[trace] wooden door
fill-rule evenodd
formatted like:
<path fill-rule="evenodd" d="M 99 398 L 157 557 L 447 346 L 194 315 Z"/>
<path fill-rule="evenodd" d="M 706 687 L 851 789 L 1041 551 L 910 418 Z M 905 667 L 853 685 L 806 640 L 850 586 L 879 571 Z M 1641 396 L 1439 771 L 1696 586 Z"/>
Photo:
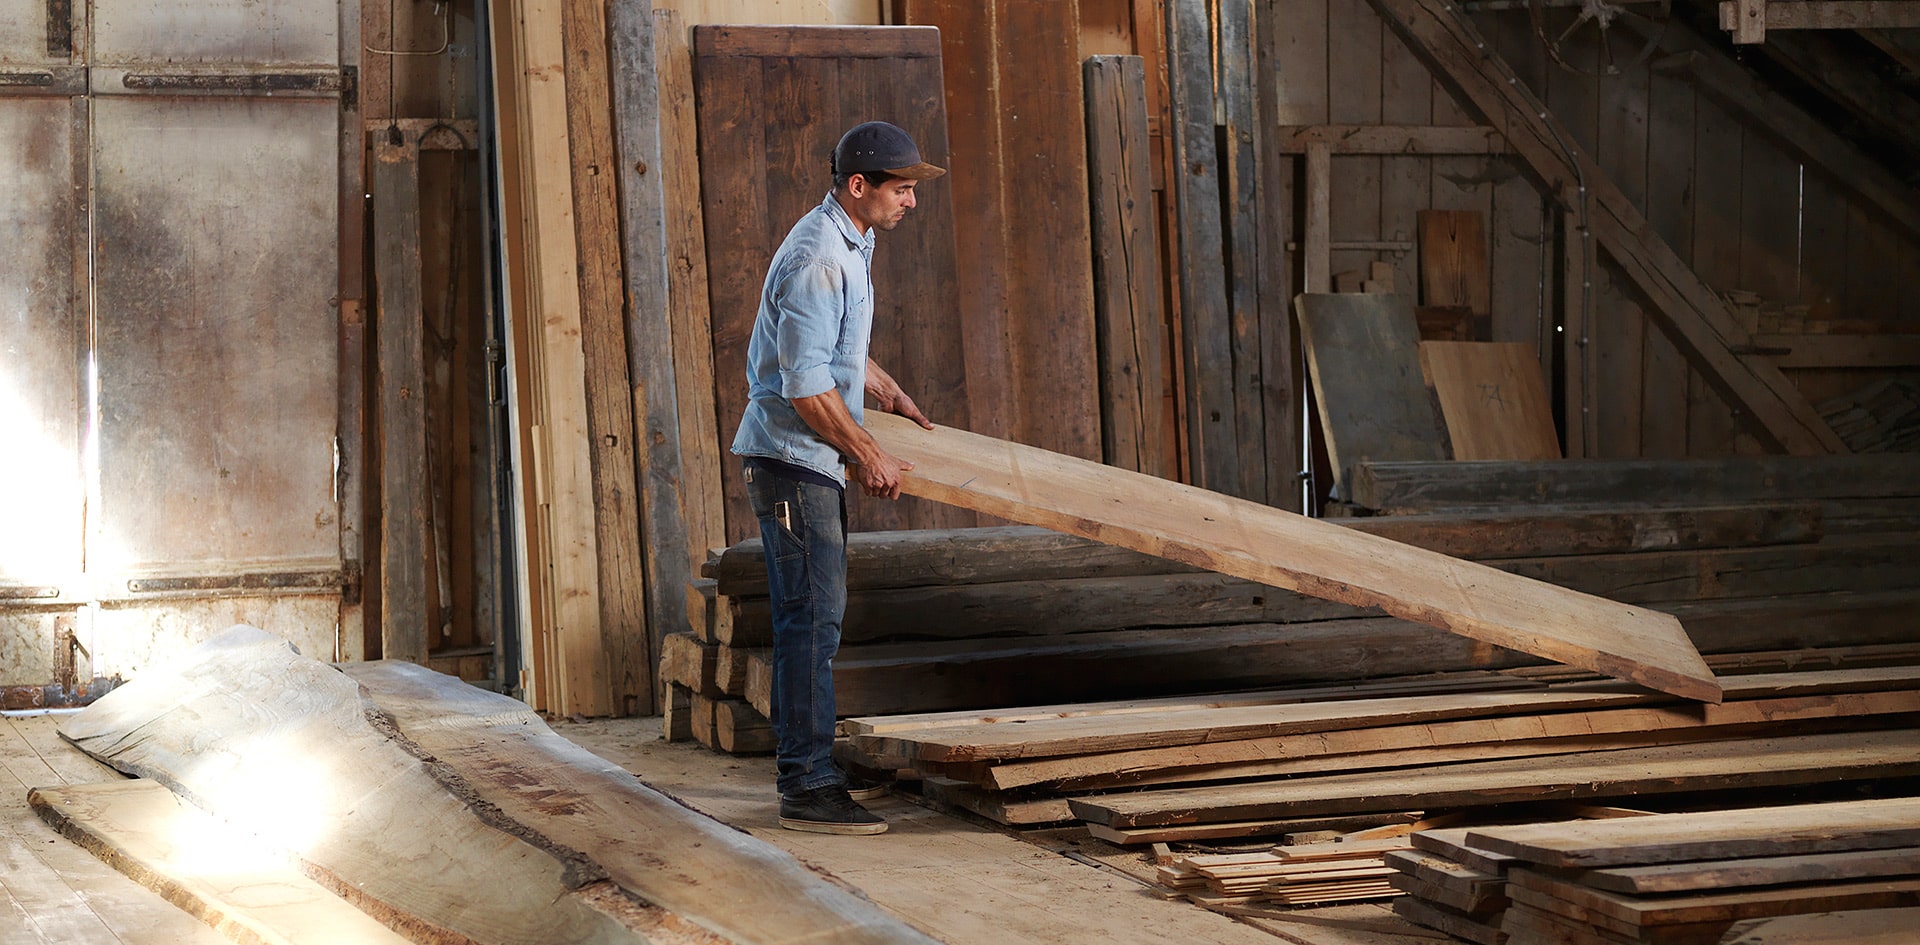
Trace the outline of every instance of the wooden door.
<path fill-rule="evenodd" d="M 4 144 L 6 174 L 66 175 L 36 206 L 7 208 L 30 217 L 41 275 L 68 267 L 67 305 L 17 306 L 0 317 L 33 324 L 33 331 L 7 330 L 45 351 L 29 371 L 31 415 L 40 416 L 60 473 L 10 501 L 55 520 L 41 532 L 62 554 L 45 558 L 45 578 L 11 564 L 38 545 L 9 530 L 0 539 L 0 584 L 29 588 L 0 627 L 0 684 L 45 681 L 26 660 L 5 660 L 8 646 L 35 652 L 56 629 L 43 614 L 66 615 L 83 658 L 77 676 L 132 676 L 156 659 L 238 621 L 286 635 L 311 656 L 338 657 L 341 590 L 350 585 L 340 551 L 337 286 L 341 97 L 338 0 L 185 0 L 99 0 L 74 8 L 72 52 L 43 63 L 86 78 L 54 85 L 66 96 L 9 96 L 0 133 L 29 144 L 67 115 L 67 154 Z M 65 0 L 37 0 L 44 35 L 45 10 L 67 7 Z"/>

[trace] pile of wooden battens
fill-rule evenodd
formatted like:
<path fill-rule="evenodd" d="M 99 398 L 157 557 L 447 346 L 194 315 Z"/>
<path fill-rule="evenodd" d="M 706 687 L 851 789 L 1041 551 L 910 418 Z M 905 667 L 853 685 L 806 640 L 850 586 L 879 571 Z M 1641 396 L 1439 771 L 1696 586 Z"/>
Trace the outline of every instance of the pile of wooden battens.
<path fill-rule="evenodd" d="M 1393 873 L 1382 858 L 1390 853 L 1410 850 L 1410 841 L 1404 837 L 1373 840 L 1285 845 L 1243 853 L 1192 853 L 1171 855 L 1156 866 L 1156 882 L 1206 908 L 1229 912 L 1238 907 L 1267 904 L 1287 906 L 1388 898 L 1399 894 L 1388 882 Z"/>
<path fill-rule="evenodd" d="M 1412 854 L 1388 854 L 1388 860 L 1403 872 L 1394 882 L 1411 894 L 1394 903 L 1400 915 L 1480 945 L 1547 941 L 1572 945 L 1702 945 L 1724 941 L 1818 943 L 1898 940 L 1920 917 L 1920 849 L 1920 798 L 1881 799 L 1667 814 L 1609 820 L 1448 829 L 1414 834 Z"/>

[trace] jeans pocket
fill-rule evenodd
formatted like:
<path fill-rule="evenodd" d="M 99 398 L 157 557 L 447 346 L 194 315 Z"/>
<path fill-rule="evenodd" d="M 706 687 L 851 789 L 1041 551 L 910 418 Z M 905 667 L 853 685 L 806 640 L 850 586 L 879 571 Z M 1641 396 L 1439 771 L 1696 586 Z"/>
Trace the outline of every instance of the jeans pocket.
<path fill-rule="evenodd" d="M 752 477 L 746 484 L 750 505 L 760 522 L 765 550 L 775 561 L 787 561 L 806 555 L 806 543 L 797 529 L 803 526 L 797 485 L 784 477 L 761 473 Z"/>

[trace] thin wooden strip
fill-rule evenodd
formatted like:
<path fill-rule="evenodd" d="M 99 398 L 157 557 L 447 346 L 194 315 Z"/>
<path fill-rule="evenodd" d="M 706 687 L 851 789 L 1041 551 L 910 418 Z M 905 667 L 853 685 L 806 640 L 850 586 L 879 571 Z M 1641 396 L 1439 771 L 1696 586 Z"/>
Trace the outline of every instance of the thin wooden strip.
<path fill-rule="evenodd" d="M 1393 614 L 1477 639 L 1636 682 L 1689 698 L 1718 701 L 1721 690 L 1676 619 L 1515 577 L 1496 570 L 1346 530 L 1258 504 L 1014 444 L 949 429 L 927 431 L 902 418 L 878 413 L 867 418 L 870 429 L 890 451 L 919 464 L 904 480 L 905 490 L 931 499 L 1046 526 L 1273 585 L 1360 606 L 1377 606 Z"/>
<path fill-rule="evenodd" d="M 1920 844 L 1920 798 L 1891 798 L 1859 801 L 1663 815 L 1625 820 L 1478 828 L 1469 832 L 1465 841 L 1475 847 L 1552 866 L 1586 868 L 1732 857 L 1896 848 Z"/>
<path fill-rule="evenodd" d="M 1464 693 L 1357 700 L 1350 703 L 1320 703 L 1185 710 L 1144 716 L 1139 714 L 1042 719 L 1006 726 L 960 726 L 855 738 L 879 752 L 894 751 L 928 760 L 947 761 L 1028 758 L 1192 744 L 1287 734 L 1513 714 L 1528 711 L 1565 711 L 1654 704 L 1666 701 L 1662 696 L 1629 690 L 1612 682 L 1575 683 L 1544 692 Z M 1851 669 L 1728 677 L 1727 688 L 1734 698 L 1777 697 L 1904 687 L 1920 675 L 1918 667 L 1867 667 Z"/>
<path fill-rule="evenodd" d="M 938 58 L 940 54 L 939 31 L 933 27 L 897 28 L 878 30 L 862 26 L 716 26 L 695 27 L 693 48 L 699 56 L 786 58 L 836 58 L 895 59 Z"/>
<path fill-rule="evenodd" d="M 1350 813 L 1363 810 L 1496 804 L 1503 801 L 1610 797 L 1692 790 L 1715 790 L 1904 776 L 1920 772 L 1920 732 L 1897 731 L 1758 739 L 1559 756 L 1544 764 L 1532 758 L 1443 766 L 1418 772 L 1396 771 L 1378 775 L 1341 775 L 1276 782 L 1073 798 L 1072 811 L 1083 819 L 1120 826 Z"/>
<path fill-rule="evenodd" d="M 1660 894 L 1749 887 L 1920 875 L 1920 846 L 1872 851 L 1842 851 L 1773 857 L 1756 857 L 1585 870 L 1567 873 L 1562 877 L 1592 888 L 1633 895 Z"/>

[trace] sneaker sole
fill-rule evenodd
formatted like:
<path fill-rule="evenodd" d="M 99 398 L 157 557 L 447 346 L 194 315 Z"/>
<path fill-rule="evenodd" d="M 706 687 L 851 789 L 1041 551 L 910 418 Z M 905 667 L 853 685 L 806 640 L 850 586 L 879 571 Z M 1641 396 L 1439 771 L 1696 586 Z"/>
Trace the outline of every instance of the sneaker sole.
<path fill-rule="evenodd" d="M 848 788 L 849 797 L 855 800 L 868 800 L 887 796 L 890 792 L 890 787 L 884 784 L 861 788 Z"/>
<path fill-rule="evenodd" d="M 782 817 L 779 821 L 780 826 L 786 829 L 803 832 L 838 835 L 872 835 L 887 832 L 888 824 L 884 822 L 872 824 L 850 824 L 794 820 Z"/>

